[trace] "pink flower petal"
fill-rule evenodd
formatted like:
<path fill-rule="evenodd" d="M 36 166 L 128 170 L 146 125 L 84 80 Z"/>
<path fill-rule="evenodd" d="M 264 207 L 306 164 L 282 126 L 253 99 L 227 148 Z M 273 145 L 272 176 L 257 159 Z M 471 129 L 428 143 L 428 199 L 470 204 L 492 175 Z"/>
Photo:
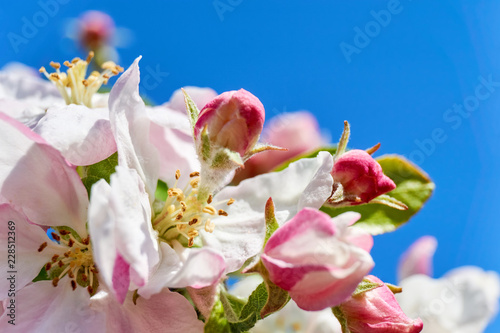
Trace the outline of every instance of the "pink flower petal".
<path fill-rule="evenodd" d="M 2 187 L 0 191 L 0 196 L 17 208 L 21 209 L 28 218 L 35 223 L 48 226 L 69 226 L 78 232 L 82 238 L 86 236 L 85 223 L 87 215 L 88 198 L 87 193 L 75 169 L 70 167 L 58 151 L 46 144 L 43 139 L 23 125 L 0 113 L 0 145 L 4 148 L 0 157 L 0 183 Z"/>
<path fill-rule="evenodd" d="M 0 231 L 0 247 L 4 249 L 4 254 L 0 260 L 0 299 L 6 298 L 11 284 L 8 279 L 12 274 L 8 272 L 14 271 L 15 281 L 15 291 L 19 290 L 31 282 L 38 274 L 44 265 L 49 262 L 54 254 L 60 254 L 65 252 L 65 248 L 51 241 L 47 236 L 45 231 L 38 226 L 31 224 L 24 215 L 18 212 L 7 204 L 0 204 L 0 220 L 2 224 Z M 48 244 L 41 252 L 37 252 L 43 242 Z M 15 253 L 15 257 L 8 256 L 9 250 Z M 11 220 L 13 224 L 9 223 Z"/>
<path fill-rule="evenodd" d="M 0 318 L 0 332 L 17 332 L 21 333 L 32 332 L 74 332 L 78 329 L 83 329 L 87 332 L 102 332 L 102 328 L 105 327 L 105 313 L 96 311 L 90 308 L 90 298 L 86 288 L 78 287 L 73 291 L 69 281 L 62 282 L 56 287 L 53 286 L 51 281 L 40 281 L 27 286 L 16 293 L 15 302 L 16 305 L 15 326 L 8 323 L 9 318 L 8 315 L 10 310 L 8 308 Z M 8 306 L 9 300 L 5 300 L 4 306 Z"/>

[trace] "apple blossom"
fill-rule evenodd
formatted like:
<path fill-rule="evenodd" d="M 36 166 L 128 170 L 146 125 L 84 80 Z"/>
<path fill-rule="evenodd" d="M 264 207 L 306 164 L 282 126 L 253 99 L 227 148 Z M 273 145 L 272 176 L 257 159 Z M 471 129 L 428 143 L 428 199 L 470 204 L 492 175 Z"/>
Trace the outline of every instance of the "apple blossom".
<path fill-rule="evenodd" d="M 112 176 L 110 186 L 102 180 L 93 186 L 91 200 L 89 229 L 97 235 L 94 239 L 96 258 L 102 275 L 107 282 L 112 283 L 112 273 L 119 253 L 127 265 L 140 267 L 144 285 L 139 287 L 139 294 L 148 297 L 166 287 L 190 287 L 201 288 L 215 283 L 224 272 L 232 272 L 240 268 L 246 260 L 261 251 L 265 232 L 264 213 L 265 203 L 270 195 L 275 198 L 278 219 L 283 222 L 304 206 L 319 208 L 331 193 L 332 179 L 329 173 L 333 165 L 332 156 L 325 152 L 315 158 L 299 161 L 282 172 L 255 178 L 242 183 L 237 188 L 227 187 L 202 199 L 198 195 L 198 188 L 201 176 L 198 171 L 172 170 L 173 181 L 168 183 L 170 187 L 166 201 L 155 200 L 155 192 L 160 167 L 157 148 L 150 143 L 151 124 L 138 93 L 139 71 L 138 60 L 119 78 L 110 95 L 110 120 L 117 144 L 119 163 L 116 174 Z M 171 157 L 170 163 L 184 163 L 182 156 Z M 141 234 L 131 229 L 132 225 L 140 225 Z M 132 240 L 139 237 L 141 241 Z"/>
<path fill-rule="evenodd" d="M 379 279 L 375 276 L 369 275 L 363 280 L 369 283 L 378 285 L 366 291 L 353 295 L 334 310 L 341 312 L 339 313 L 351 333 L 416 333 L 422 331 L 423 324 L 421 319 L 412 320 L 405 315 L 398 304 L 392 290 Z"/>
<path fill-rule="evenodd" d="M 287 291 L 300 308 L 307 310 L 320 310 L 338 305 L 350 296 L 362 279 L 373 268 L 374 263 L 369 253 L 374 242 L 370 235 L 350 226 L 361 217 L 358 213 L 348 212 L 331 219 L 327 214 L 308 208 L 304 208 L 294 217 L 274 233 L 269 239 L 261 256 L 262 262 L 268 271 L 270 280 L 278 286 Z"/>
<path fill-rule="evenodd" d="M 4 151 L 0 158 L 0 218 L 5 226 L 10 220 L 16 227 L 16 270 L 15 290 L 17 301 L 24 306 L 16 329 L 23 332 L 38 330 L 43 331 L 61 331 L 68 322 L 79 320 L 75 308 L 89 306 L 90 298 L 98 289 L 99 273 L 95 266 L 92 247 L 85 225 L 86 221 L 88 200 L 87 193 L 77 173 L 54 148 L 47 144 L 43 139 L 23 125 L 0 113 L 0 140 Z M 0 262 L 2 269 L 0 287 L 2 291 L 1 300 L 8 301 L 7 297 L 10 286 L 8 272 L 12 270 L 5 255 Z M 51 281 L 31 282 L 39 273 L 43 267 Z M 7 249 L 8 229 L 3 227 L 0 233 L 0 243 Z M 96 321 L 85 326 L 91 330 L 98 329 L 100 323 Z M 46 230 L 49 226 L 53 228 L 53 241 L 47 237 Z M 0 325 L 7 325 L 6 311 Z M 38 320 L 42 315 L 46 318 L 43 324 Z"/>

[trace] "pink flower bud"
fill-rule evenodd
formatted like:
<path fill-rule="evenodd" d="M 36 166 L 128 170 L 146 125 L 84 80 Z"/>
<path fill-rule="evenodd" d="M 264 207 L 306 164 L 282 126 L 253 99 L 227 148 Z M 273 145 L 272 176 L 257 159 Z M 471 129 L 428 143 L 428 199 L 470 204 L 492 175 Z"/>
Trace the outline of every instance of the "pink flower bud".
<path fill-rule="evenodd" d="M 390 178 L 385 175 L 379 163 L 372 158 L 370 154 L 362 150 L 351 150 L 341 155 L 335 163 L 333 167 L 332 174 L 334 180 L 341 183 L 343 187 L 346 196 L 354 196 L 359 197 L 361 201 L 353 202 L 353 204 L 359 204 L 366 203 L 377 197 L 390 191 L 396 188 L 395 183 Z"/>
<path fill-rule="evenodd" d="M 205 126 L 207 126 L 208 134 L 211 142 L 221 147 L 227 148 L 233 151 L 238 152 L 243 156 L 254 147 L 257 142 L 262 131 L 265 115 L 264 107 L 257 97 L 243 89 L 226 92 L 218 96 L 206 105 L 201 111 L 195 126 L 195 135 L 197 138 Z"/>
<path fill-rule="evenodd" d="M 309 208 L 304 208 L 293 218 L 281 227 L 271 236 L 264 249 L 261 259 L 269 274 L 271 281 L 283 289 L 288 291 L 292 299 L 304 310 L 315 311 L 338 305 L 351 295 L 363 278 L 373 267 L 374 263 L 369 253 L 373 243 L 372 236 L 356 228 L 348 227 L 360 218 L 359 213 L 349 212 L 340 215 L 332 219 L 325 213 Z"/>
<path fill-rule="evenodd" d="M 84 13 L 80 19 L 79 34 L 79 39 L 82 46 L 91 50 L 97 50 L 101 46 L 108 43 L 115 30 L 115 25 L 113 19 L 108 14 L 98 11 L 92 10 Z"/>
<path fill-rule="evenodd" d="M 398 304 L 392 291 L 378 278 L 370 275 L 364 278 L 373 283 L 380 284 L 380 286 L 355 296 L 351 296 L 346 302 L 342 303 L 339 307 L 346 320 L 349 329 L 351 333 L 414 333 L 421 332 L 423 328 L 423 323 L 420 318 L 413 320 L 407 317 Z"/>

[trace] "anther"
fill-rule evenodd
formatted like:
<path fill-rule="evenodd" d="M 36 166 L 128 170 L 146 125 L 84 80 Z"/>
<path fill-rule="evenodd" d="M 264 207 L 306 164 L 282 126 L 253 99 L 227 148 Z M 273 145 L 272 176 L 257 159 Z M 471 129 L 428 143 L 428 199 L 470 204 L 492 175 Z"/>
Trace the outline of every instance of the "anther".
<path fill-rule="evenodd" d="M 207 200 L 207 204 L 211 204 L 213 199 L 213 198 L 212 194 L 210 194 Z"/>
<path fill-rule="evenodd" d="M 39 72 L 41 73 L 45 73 L 46 71 L 45 67 L 41 66 L 43 67 L 40 67 Z"/>
<path fill-rule="evenodd" d="M 49 261 L 45 266 L 45 270 L 48 271 L 52 268 L 52 265 Z"/>
<path fill-rule="evenodd" d="M 205 213 L 212 214 L 210 215 L 215 215 L 216 213 L 216 209 L 213 207 L 209 205 L 208 205 L 204 207 L 202 211 Z"/>
<path fill-rule="evenodd" d="M 183 213 L 181 212 L 176 216 L 176 220 L 181 220 L 183 217 Z"/>
<path fill-rule="evenodd" d="M 57 287 L 59 280 L 58 276 L 57 278 L 56 276 L 52 281 L 53 286 L 56 287 Z"/>
<path fill-rule="evenodd" d="M 47 246 L 47 242 L 43 242 L 45 243 L 42 243 L 38 249 L 38 252 L 42 252 Z"/>
<path fill-rule="evenodd" d="M 70 238 L 68 242 L 68 246 L 71 247 L 73 246 L 75 242 L 74 242 L 72 238 Z"/>
<path fill-rule="evenodd" d="M 90 237 L 88 235 L 86 238 L 82 239 L 82 243 L 85 245 L 89 245 L 90 241 Z"/>
<path fill-rule="evenodd" d="M 193 238 L 199 235 L 198 231 L 195 229 L 190 229 L 192 230 L 188 231 L 188 236 L 191 238 Z"/>
<path fill-rule="evenodd" d="M 93 287 L 89 285 L 87 288 L 88 293 L 91 295 L 93 295 L 94 291 Z"/>
<path fill-rule="evenodd" d="M 196 177 L 200 175 L 200 172 L 196 172 L 198 171 L 190 173 L 190 178 Z"/>
<path fill-rule="evenodd" d="M 59 257 L 59 255 L 58 254 L 54 254 L 51 260 L 53 264 L 54 263 L 55 263 Z"/>
<path fill-rule="evenodd" d="M 192 218 L 194 219 L 190 220 L 188 224 L 189 224 L 189 226 L 195 225 L 198 221 L 198 218 Z"/>
<path fill-rule="evenodd" d="M 181 208 L 184 213 L 187 209 L 187 206 L 185 202 L 184 201 L 180 201 Z"/>
<path fill-rule="evenodd" d="M 189 237 L 188 243 L 188 247 L 192 247 L 194 244 L 194 239 L 192 236 L 190 239 Z"/>
<path fill-rule="evenodd" d="M 71 68 L 73 67 L 73 64 L 68 61 L 66 61 L 63 63 L 66 67 Z"/>
<path fill-rule="evenodd" d="M 190 180 L 190 183 L 191 187 L 196 188 L 198 186 L 200 179 L 199 177 L 195 178 L 194 178 Z"/>
<path fill-rule="evenodd" d="M 66 252 L 65 251 L 64 255 L 66 258 L 70 258 L 69 257 L 71 253 L 71 250 L 70 250 Z"/>
<path fill-rule="evenodd" d="M 71 280 L 71 284 L 73 292 L 75 290 L 76 290 L 77 285 L 76 282 L 77 281 Z"/>
<path fill-rule="evenodd" d="M 50 66 L 57 70 L 58 69 L 61 67 L 60 63 L 55 62 L 51 61 L 50 64 Z"/>
<path fill-rule="evenodd" d="M 63 267 L 64 265 L 64 263 L 60 260 L 59 262 L 58 260 L 58 265 L 59 267 Z"/>
<path fill-rule="evenodd" d="M 78 57 L 76 57 L 72 59 L 71 63 L 75 64 L 79 62 L 80 61 L 82 60 Z"/>
<path fill-rule="evenodd" d="M 70 231 L 64 229 L 60 229 L 62 230 L 59 230 L 59 234 L 63 236 L 70 234 Z"/>
<path fill-rule="evenodd" d="M 176 170 L 175 175 L 176 180 L 178 180 L 179 179 L 181 175 L 180 170 Z"/>
<path fill-rule="evenodd" d="M 206 232 L 208 232 L 212 233 L 214 231 L 215 225 L 209 220 L 211 219 L 207 219 L 205 225 L 204 229 L 205 229 Z"/>
<path fill-rule="evenodd" d="M 90 51 L 86 59 L 87 64 L 91 62 L 91 61 L 94 56 L 94 52 L 92 51 Z"/>
<path fill-rule="evenodd" d="M 82 280 L 85 282 L 89 281 L 88 280 L 88 279 L 87 275 L 83 273 L 81 276 Z"/>
<path fill-rule="evenodd" d="M 218 215 L 223 216 L 228 216 L 228 213 L 221 209 L 219 209 L 218 214 Z"/>
<path fill-rule="evenodd" d="M 51 235 L 55 240 L 59 242 L 61 238 L 60 237 L 60 236 L 53 232 L 52 231 Z"/>
<path fill-rule="evenodd" d="M 235 202 L 235 199 L 231 198 L 230 198 L 227 203 L 228 207 L 229 206 Z"/>
<path fill-rule="evenodd" d="M 74 278 L 74 274 L 72 270 L 71 269 L 68 273 L 68 275 L 72 280 Z"/>

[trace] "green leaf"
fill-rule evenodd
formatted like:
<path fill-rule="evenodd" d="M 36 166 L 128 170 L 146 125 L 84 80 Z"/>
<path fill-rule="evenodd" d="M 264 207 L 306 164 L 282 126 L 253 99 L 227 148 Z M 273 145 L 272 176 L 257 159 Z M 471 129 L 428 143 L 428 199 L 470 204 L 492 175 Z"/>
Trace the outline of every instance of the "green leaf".
<path fill-rule="evenodd" d="M 104 160 L 92 165 L 88 166 L 78 166 L 77 170 L 81 177 L 84 185 L 87 191 L 90 198 L 90 192 L 92 185 L 101 179 L 105 179 L 105 181 L 109 183 L 111 174 L 115 173 L 115 168 L 118 164 L 118 155 L 119 154 L 115 153 Z"/>
<path fill-rule="evenodd" d="M 190 121 L 191 127 L 194 132 L 194 128 L 199 116 L 199 111 L 195 103 L 183 88 L 182 91 L 184 95 L 184 99 L 188 115 L 188 117 Z"/>
<path fill-rule="evenodd" d="M 409 209 L 402 211 L 387 206 L 374 203 L 356 206 L 337 208 L 323 206 L 321 210 L 333 217 L 347 211 L 355 211 L 361 213 L 361 218 L 355 225 L 364 229 L 371 234 L 375 235 L 393 231 L 408 221 L 414 215 L 419 211 L 431 195 L 435 187 L 434 183 L 431 180 L 421 169 L 401 156 L 395 155 L 385 155 L 377 159 L 386 175 L 392 179 L 397 185 L 396 189 L 388 193 L 389 196 L 407 205 Z"/>
<path fill-rule="evenodd" d="M 229 324 L 232 332 L 245 332 L 251 329 L 255 324 L 261 317 L 260 312 L 267 302 L 268 295 L 265 283 L 264 282 L 259 285 L 249 297 L 248 301 L 241 311 L 240 318 L 239 322 L 230 322 Z"/>
<path fill-rule="evenodd" d="M 284 162 L 273 170 L 274 171 L 280 171 L 286 169 L 291 163 L 303 158 L 310 158 L 315 157 L 322 151 L 326 151 L 333 155 L 335 155 L 337 151 L 337 147 L 336 146 L 332 146 L 330 147 L 323 147 L 308 153 L 301 155 L 295 157 Z"/>
<path fill-rule="evenodd" d="M 160 180 L 158 180 L 157 187 L 155 193 L 155 198 L 163 202 L 165 202 L 168 197 L 168 189 L 169 189 L 168 185 L 164 182 Z"/>

